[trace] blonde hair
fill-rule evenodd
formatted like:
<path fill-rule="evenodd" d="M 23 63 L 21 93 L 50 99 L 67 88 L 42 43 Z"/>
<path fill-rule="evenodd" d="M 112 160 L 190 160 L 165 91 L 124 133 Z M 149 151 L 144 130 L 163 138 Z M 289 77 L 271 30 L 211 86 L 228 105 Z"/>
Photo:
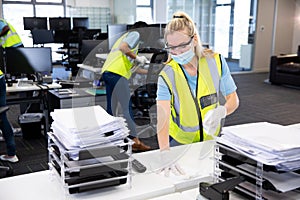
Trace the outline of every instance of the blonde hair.
<path fill-rule="evenodd" d="M 196 36 L 198 42 L 195 47 L 195 53 L 198 57 L 199 58 L 204 57 L 208 57 L 213 56 L 214 52 L 210 49 L 207 49 L 203 48 L 201 40 L 194 22 L 193 21 L 189 15 L 184 12 L 180 11 L 178 11 L 173 14 L 173 17 L 171 21 L 169 21 L 165 29 L 164 38 L 166 42 L 166 39 L 167 35 L 171 34 L 177 31 L 184 31 L 191 37 Z M 171 59 L 170 54 L 166 63 L 168 63 Z"/>

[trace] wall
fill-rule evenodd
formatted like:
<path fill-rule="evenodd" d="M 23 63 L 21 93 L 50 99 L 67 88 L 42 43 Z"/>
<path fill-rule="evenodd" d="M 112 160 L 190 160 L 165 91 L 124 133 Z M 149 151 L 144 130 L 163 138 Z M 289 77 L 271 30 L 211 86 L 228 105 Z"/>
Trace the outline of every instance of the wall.
<path fill-rule="evenodd" d="M 3 11 L 2 0 L 0 2 L 0 9 L 1 7 L 0 12 L 0 17 L 3 18 Z"/>
<path fill-rule="evenodd" d="M 269 65 L 271 53 L 272 43 L 273 21 L 275 2 L 275 0 L 258 0 L 257 20 L 256 27 L 255 41 L 253 59 L 254 59 L 252 63 L 253 67 L 253 71 L 268 71 L 269 69 Z"/>
<path fill-rule="evenodd" d="M 295 14 L 294 19 L 295 23 L 294 24 L 293 41 L 292 48 L 292 52 L 295 52 L 296 54 L 298 47 L 299 44 L 300 46 L 300 0 L 297 0 L 295 4 L 296 4 L 295 9 Z"/>
<path fill-rule="evenodd" d="M 289 54 L 294 52 L 292 50 L 293 42 L 294 27 L 295 19 L 294 21 L 295 11 L 295 1 L 293 0 L 277 0 L 278 3 L 277 8 L 276 26 L 275 35 L 275 39 L 274 50 L 273 55 L 285 54 Z"/>

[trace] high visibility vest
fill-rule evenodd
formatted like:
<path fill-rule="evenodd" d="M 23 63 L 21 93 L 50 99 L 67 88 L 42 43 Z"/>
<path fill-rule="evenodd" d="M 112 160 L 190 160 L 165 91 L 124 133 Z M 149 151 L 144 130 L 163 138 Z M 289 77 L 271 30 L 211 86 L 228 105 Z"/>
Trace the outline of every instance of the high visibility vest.
<path fill-rule="evenodd" d="M 221 60 L 219 54 L 215 54 L 213 58 L 200 58 L 198 67 L 196 93 L 195 96 L 193 94 L 188 83 L 187 79 L 181 66 L 173 60 L 170 61 L 161 72 L 160 75 L 163 78 L 167 85 L 171 94 L 171 109 L 169 131 L 170 136 L 178 142 L 182 144 L 187 144 L 212 139 L 212 136 L 206 134 L 203 128 L 202 121 L 206 113 L 210 110 L 215 108 L 219 103 L 218 92 L 219 94 L 219 86 L 222 70 Z M 219 127 L 215 134 L 218 134 L 220 127 Z"/>
<path fill-rule="evenodd" d="M 127 57 L 127 56 L 122 53 L 119 49 L 119 46 L 124 38 L 129 34 L 127 33 L 126 33 L 120 37 L 115 43 L 112 48 L 112 49 L 108 55 L 106 60 L 104 64 L 102 69 L 102 73 L 106 71 L 115 73 L 128 79 L 131 77 L 131 69 L 133 64 L 131 62 Z M 136 47 L 131 50 L 131 51 L 137 55 L 139 45 L 136 46 Z"/>
<path fill-rule="evenodd" d="M 0 45 L 4 48 L 9 47 L 13 47 L 19 44 L 21 45 L 22 43 L 21 39 L 12 25 L 5 21 L 6 20 L 0 19 L 1 20 L 8 24 L 9 28 L 9 30 L 6 35 L 2 36 L 0 39 Z"/>
<path fill-rule="evenodd" d="M 0 72 L 0 77 L 4 74 L 1 69 Z"/>

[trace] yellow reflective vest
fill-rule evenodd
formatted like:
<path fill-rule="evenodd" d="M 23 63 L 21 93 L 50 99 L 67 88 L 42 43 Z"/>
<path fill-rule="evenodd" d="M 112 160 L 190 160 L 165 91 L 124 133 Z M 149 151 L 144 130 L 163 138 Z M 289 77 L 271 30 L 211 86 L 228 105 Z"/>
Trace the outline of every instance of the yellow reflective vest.
<path fill-rule="evenodd" d="M 173 60 L 170 61 L 161 72 L 160 75 L 163 78 L 167 85 L 171 94 L 171 110 L 169 130 L 169 135 L 181 144 L 187 144 L 212 139 L 212 136 L 206 134 L 203 129 L 202 120 L 208 111 L 215 108 L 219 103 L 218 93 L 219 91 L 219 86 L 222 70 L 221 60 L 219 54 L 215 54 L 213 58 L 200 58 L 199 62 L 197 78 L 196 92 L 195 97 L 193 94 L 188 83 L 187 79 L 181 66 Z M 220 128 L 219 127 L 215 134 L 218 134 Z"/>
<path fill-rule="evenodd" d="M 2 36 L 0 39 L 0 43 L 3 48 L 9 47 L 13 47 L 19 44 L 22 44 L 22 40 L 21 39 L 14 28 L 11 24 L 2 19 L 0 19 L 0 20 L 4 22 L 9 26 L 9 30 L 6 35 Z"/>
<path fill-rule="evenodd" d="M 3 74 L 2 70 L 1 69 L 0 72 L 0 78 Z"/>
<path fill-rule="evenodd" d="M 131 76 L 131 69 L 133 64 L 131 62 L 126 55 L 125 55 L 119 50 L 119 46 L 124 38 L 129 34 L 127 33 L 126 33 L 120 37 L 115 43 L 112 48 L 112 49 L 108 55 L 106 60 L 104 64 L 102 69 L 102 73 L 106 72 L 105 71 L 114 73 L 124 77 L 128 80 Z M 133 52 L 137 55 L 139 45 L 136 46 L 136 47 L 131 50 Z"/>

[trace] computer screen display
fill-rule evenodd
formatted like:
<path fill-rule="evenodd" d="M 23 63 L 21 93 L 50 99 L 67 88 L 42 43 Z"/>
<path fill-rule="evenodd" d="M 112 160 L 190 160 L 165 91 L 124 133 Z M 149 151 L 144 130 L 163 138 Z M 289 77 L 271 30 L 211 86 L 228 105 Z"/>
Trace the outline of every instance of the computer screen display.
<path fill-rule="evenodd" d="M 102 66 L 101 61 L 101 59 L 96 57 L 96 54 L 105 54 L 109 52 L 107 46 L 107 40 L 82 40 L 82 44 L 80 52 L 82 61 L 83 64 L 88 65 L 95 67 L 100 67 Z"/>
<path fill-rule="evenodd" d="M 47 18 L 45 17 L 23 17 L 24 30 L 42 29 L 47 29 Z"/>
<path fill-rule="evenodd" d="M 52 30 L 36 29 L 35 29 L 31 31 L 33 42 L 33 44 L 40 44 L 53 43 L 54 41 L 53 33 Z"/>
<path fill-rule="evenodd" d="M 63 18 L 61 17 L 57 17 L 59 18 L 49 18 L 50 29 L 55 30 L 70 30 L 71 28 L 71 18 L 67 17 Z"/>
<path fill-rule="evenodd" d="M 54 39 L 54 43 L 68 43 L 70 42 L 70 38 L 74 35 L 72 31 L 73 30 L 55 30 L 53 35 Z"/>
<path fill-rule="evenodd" d="M 50 74 L 52 71 L 52 61 L 51 48 L 49 47 L 36 48 L 34 47 L 22 47 L 18 48 L 6 48 L 5 51 L 6 69 L 6 73 L 15 75 L 24 74 L 33 74 L 37 72 L 39 72 L 42 74 Z"/>
<path fill-rule="evenodd" d="M 77 17 L 75 18 L 76 17 L 72 18 L 73 24 L 73 28 L 79 27 L 83 27 L 87 29 L 89 28 L 89 18 L 87 17 Z"/>

